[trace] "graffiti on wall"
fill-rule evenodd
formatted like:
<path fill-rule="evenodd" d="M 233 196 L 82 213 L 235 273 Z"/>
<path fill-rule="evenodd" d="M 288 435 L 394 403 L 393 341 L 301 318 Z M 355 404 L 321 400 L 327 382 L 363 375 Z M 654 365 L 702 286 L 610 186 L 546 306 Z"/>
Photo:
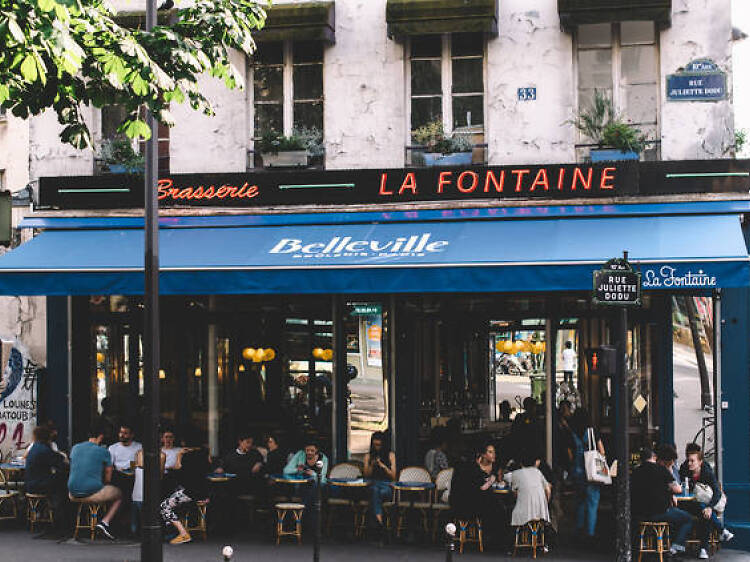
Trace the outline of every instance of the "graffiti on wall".
<path fill-rule="evenodd" d="M 0 454 L 3 460 L 8 460 L 17 455 L 19 451 L 26 448 L 31 441 L 32 431 L 36 425 L 37 411 L 37 387 L 38 365 L 31 361 L 27 352 L 18 343 L 2 341 L 2 357 L 4 368 L 1 373 L 0 384 Z"/>

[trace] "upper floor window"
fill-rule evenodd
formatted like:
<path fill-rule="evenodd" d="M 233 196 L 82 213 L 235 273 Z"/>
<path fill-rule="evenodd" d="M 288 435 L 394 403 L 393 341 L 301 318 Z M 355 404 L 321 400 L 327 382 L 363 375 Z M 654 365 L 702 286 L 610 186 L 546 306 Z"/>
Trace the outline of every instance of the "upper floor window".
<path fill-rule="evenodd" d="M 659 90 L 658 49 L 656 26 L 652 21 L 627 21 L 619 23 L 590 24 L 578 26 L 576 36 L 578 79 L 578 107 L 590 106 L 595 90 L 600 90 L 610 97 L 624 120 L 640 129 L 650 141 L 659 140 L 658 120 Z M 651 143 L 646 146 L 645 157 L 656 158 L 658 143 Z"/>
<path fill-rule="evenodd" d="M 439 35 L 413 36 L 407 44 L 409 50 L 408 81 L 410 108 L 410 132 L 426 125 L 437 122 L 441 123 L 446 134 L 460 134 L 465 136 L 472 145 L 482 145 L 484 141 L 484 125 L 485 103 L 484 87 L 485 81 L 485 36 L 479 33 L 458 33 Z"/>
<path fill-rule="evenodd" d="M 253 62 L 254 102 L 254 137 L 258 139 L 271 129 L 288 136 L 298 131 L 317 131 L 322 141 L 323 123 L 323 45 L 320 41 L 300 42 L 285 41 L 262 43 L 258 49 Z"/>

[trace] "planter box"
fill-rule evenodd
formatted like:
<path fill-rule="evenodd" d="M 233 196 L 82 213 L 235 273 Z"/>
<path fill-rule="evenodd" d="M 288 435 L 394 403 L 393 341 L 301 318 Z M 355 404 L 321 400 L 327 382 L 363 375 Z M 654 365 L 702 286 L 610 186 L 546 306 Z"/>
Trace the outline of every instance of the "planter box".
<path fill-rule="evenodd" d="M 467 166 L 472 164 L 472 152 L 462 152 L 458 153 L 443 154 L 439 153 L 423 153 L 424 165 L 428 167 L 447 166 Z"/>
<path fill-rule="evenodd" d="M 307 167 L 308 163 L 308 153 L 304 150 L 298 151 L 287 151 L 275 153 L 261 153 L 264 167 Z"/>
<path fill-rule="evenodd" d="M 626 152 L 614 149 L 590 149 L 590 156 L 591 162 L 619 161 L 630 160 L 639 160 L 640 156 L 638 152 Z"/>
<path fill-rule="evenodd" d="M 134 174 L 143 173 L 144 169 L 142 168 L 134 168 L 126 166 L 122 164 L 105 164 L 104 171 L 113 174 Z"/>

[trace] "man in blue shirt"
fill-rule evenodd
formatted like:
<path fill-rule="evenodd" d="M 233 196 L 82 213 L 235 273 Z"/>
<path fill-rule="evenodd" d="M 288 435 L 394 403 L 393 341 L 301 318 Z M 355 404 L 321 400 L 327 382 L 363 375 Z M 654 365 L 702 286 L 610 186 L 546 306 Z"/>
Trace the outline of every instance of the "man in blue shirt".
<path fill-rule="evenodd" d="M 72 449 L 70 462 L 71 466 L 68 487 L 71 499 L 85 498 L 88 502 L 111 502 L 111 506 L 104 517 L 97 525 L 97 529 L 106 537 L 111 540 L 115 539 L 110 529 L 110 523 L 116 514 L 122 502 L 122 494 L 118 488 L 109 484 L 111 480 L 113 469 L 111 456 L 108 450 L 101 446 L 104 435 L 104 430 L 98 426 L 89 431 L 89 440 L 76 444 Z"/>
<path fill-rule="evenodd" d="M 68 502 L 66 485 L 67 475 L 67 461 L 61 453 L 53 451 L 50 445 L 52 434 L 48 426 L 42 425 L 35 428 L 33 432 L 33 443 L 28 451 L 25 468 L 25 489 L 27 493 L 36 494 L 45 494 L 55 515 L 54 520 L 54 529 L 46 531 L 44 535 L 56 538 L 64 536 L 65 530 L 69 528 L 68 521 Z"/>

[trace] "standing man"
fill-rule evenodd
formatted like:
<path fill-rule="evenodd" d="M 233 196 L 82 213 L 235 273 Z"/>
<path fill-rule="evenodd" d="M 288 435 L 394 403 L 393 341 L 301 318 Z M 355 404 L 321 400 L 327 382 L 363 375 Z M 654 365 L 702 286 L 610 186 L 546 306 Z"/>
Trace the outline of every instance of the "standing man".
<path fill-rule="evenodd" d="M 97 529 L 106 537 L 111 540 L 116 540 L 110 529 L 110 523 L 115 516 L 121 504 L 122 493 L 118 488 L 109 484 L 112 477 L 113 469 L 111 456 L 108 450 L 101 446 L 104 436 L 104 429 L 96 426 L 90 430 L 88 440 L 75 445 L 71 451 L 70 468 L 70 475 L 68 481 L 68 488 L 71 499 L 83 499 L 90 502 L 111 502 L 111 506 L 103 518 L 97 525 Z"/>
<path fill-rule="evenodd" d="M 562 361 L 564 378 L 564 382 L 567 382 L 573 385 L 573 379 L 576 369 L 577 354 L 573 347 L 573 342 L 569 340 L 565 342 L 565 347 L 562 352 Z"/>

